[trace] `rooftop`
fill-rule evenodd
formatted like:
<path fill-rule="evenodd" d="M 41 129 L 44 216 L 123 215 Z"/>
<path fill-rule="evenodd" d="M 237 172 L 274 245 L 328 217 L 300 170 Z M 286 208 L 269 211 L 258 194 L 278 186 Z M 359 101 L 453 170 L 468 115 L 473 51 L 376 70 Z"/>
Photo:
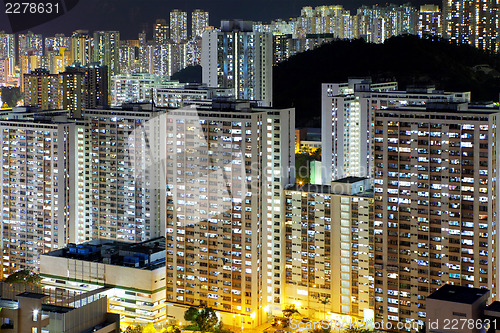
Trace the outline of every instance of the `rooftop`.
<path fill-rule="evenodd" d="M 19 308 L 19 304 L 17 301 L 4 299 L 0 299 L 0 308 L 11 309 L 17 309 Z"/>
<path fill-rule="evenodd" d="M 29 298 L 38 299 L 42 299 L 48 297 L 47 295 L 39 293 L 25 292 L 22 293 L 17 295 L 19 297 Z"/>
<path fill-rule="evenodd" d="M 343 183 L 350 184 L 366 180 L 368 178 L 362 177 L 348 177 L 340 179 L 339 179 L 332 182 Z"/>
<path fill-rule="evenodd" d="M 468 304 L 472 304 L 479 300 L 485 295 L 489 294 L 489 290 L 487 289 L 472 288 L 460 286 L 446 284 L 426 298 L 429 299 L 439 300 L 458 303 Z"/>
<path fill-rule="evenodd" d="M 118 266 L 131 267 L 146 270 L 153 270 L 165 266 L 165 260 L 166 242 L 165 237 L 160 237 L 139 243 L 131 243 L 113 240 L 99 239 L 94 240 L 80 244 L 68 244 L 68 247 L 43 254 L 47 256 L 58 257 L 95 262 Z"/>
<path fill-rule="evenodd" d="M 290 184 L 285 187 L 285 190 L 289 191 L 293 191 L 309 193 L 327 194 L 340 195 L 350 196 L 363 197 L 373 197 L 373 189 L 367 189 L 361 192 L 357 192 L 353 194 L 348 194 L 337 192 L 329 185 L 304 184 L 303 185 L 297 184 Z M 367 178 L 360 178 L 361 180 L 365 180 Z M 355 178 L 357 177 L 352 177 Z"/>
<path fill-rule="evenodd" d="M 46 312 L 57 313 L 66 313 L 71 311 L 75 309 L 76 308 L 60 306 L 48 304 L 42 304 L 42 311 Z"/>
<path fill-rule="evenodd" d="M 485 310 L 486 311 L 499 312 L 500 314 L 500 302 L 498 301 L 494 301 L 488 306 L 487 307 Z"/>

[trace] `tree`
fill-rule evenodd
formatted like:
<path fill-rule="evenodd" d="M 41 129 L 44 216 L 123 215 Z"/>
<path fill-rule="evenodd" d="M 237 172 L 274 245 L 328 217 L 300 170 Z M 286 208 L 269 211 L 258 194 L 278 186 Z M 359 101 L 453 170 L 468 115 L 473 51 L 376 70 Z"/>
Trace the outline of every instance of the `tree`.
<path fill-rule="evenodd" d="M 143 333 L 156 333 L 158 332 L 155 328 L 153 324 L 154 323 L 150 323 L 146 325 L 142 330 Z"/>
<path fill-rule="evenodd" d="M 196 315 L 195 321 L 198 327 L 201 332 L 211 332 L 215 330 L 219 323 L 219 320 L 215 312 L 212 308 L 208 307 L 209 308 L 205 307 L 205 308 L 201 310 L 197 316 Z"/>
<path fill-rule="evenodd" d="M 297 309 L 296 309 L 294 304 L 288 306 L 283 310 L 282 311 L 285 318 L 283 321 L 283 326 L 286 327 L 288 326 L 290 322 L 290 318 L 295 314 L 300 314 Z"/>
<path fill-rule="evenodd" d="M 20 101 L 22 98 L 21 92 L 19 87 L 2 87 L 1 90 L 1 100 L 7 104 L 10 107 L 16 106 L 18 101 Z"/>
<path fill-rule="evenodd" d="M 224 328 L 222 322 L 219 321 L 218 325 L 215 327 L 214 332 L 217 333 L 231 333 L 232 331 L 228 329 Z"/>
<path fill-rule="evenodd" d="M 41 279 L 41 277 L 37 274 L 29 270 L 21 270 L 9 275 L 4 281 L 4 282 L 9 283 L 17 283 L 31 285 L 40 285 Z"/>
<path fill-rule="evenodd" d="M 168 327 L 165 332 L 168 333 L 181 333 L 181 329 L 177 326 L 176 325 L 172 325 Z"/>
<path fill-rule="evenodd" d="M 141 326 L 139 325 L 137 325 L 133 327 L 132 326 L 128 326 L 125 330 L 124 333 L 143 333 L 143 330 Z"/>
<path fill-rule="evenodd" d="M 326 317 L 326 306 L 330 301 L 329 296 L 325 296 L 324 298 L 319 298 L 319 300 L 324 306 L 324 320 Z"/>
<path fill-rule="evenodd" d="M 282 311 L 285 318 L 289 319 L 292 315 L 297 314 L 299 314 L 298 310 L 295 308 L 295 304 L 294 306 L 293 304 L 288 306 Z"/>
<path fill-rule="evenodd" d="M 184 317 L 185 320 L 190 322 L 195 323 L 197 315 L 198 316 L 200 312 L 201 311 L 197 308 L 195 307 L 191 307 L 185 312 Z"/>

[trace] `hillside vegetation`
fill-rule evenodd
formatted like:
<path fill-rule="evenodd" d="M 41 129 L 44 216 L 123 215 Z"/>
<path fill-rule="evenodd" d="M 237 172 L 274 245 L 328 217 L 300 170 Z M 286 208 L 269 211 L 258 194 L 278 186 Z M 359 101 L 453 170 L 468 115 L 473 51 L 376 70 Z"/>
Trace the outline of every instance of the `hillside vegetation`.
<path fill-rule="evenodd" d="M 371 76 L 374 82 L 397 80 L 401 90 L 410 85 L 435 85 L 437 89 L 451 91 L 471 91 L 473 101 L 498 101 L 500 89 L 500 58 L 466 45 L 455 45 L 439 39 L 421 39 L 415 36 L 400 36 L 391 38 L 383 44 L 375 44 L 367 43 L 362 40 L 341 40 L 326 44 L 316 49 L 295 55 L 274 68 L 274 107 L 296 107 L 297 127 L 310 126 L 320 127 L 321 103 L 321 84 L 344 82 L 350 77 Z"/>

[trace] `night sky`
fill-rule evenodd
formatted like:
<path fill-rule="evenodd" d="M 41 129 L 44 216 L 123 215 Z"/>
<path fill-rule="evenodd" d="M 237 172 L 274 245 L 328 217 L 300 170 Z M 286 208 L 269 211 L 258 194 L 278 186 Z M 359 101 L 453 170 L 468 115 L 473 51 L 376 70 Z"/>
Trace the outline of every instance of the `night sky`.
<path fill-rule="evenodd" d="M 78 29 L 97 30 L 120 30 L 122 39 L 135 39 L 142 26 L 146 23 L 151 35 L 154 21 L 158 18 L 168 19 L 169 11 L 175 8 L 187 11 L 189 17 L 191 11 L 196 8 L 200 8 L 209 11 L 211 25 L 218 27 L 221 19 L 230 19 L 234 18 L 267 22 L 277 18 L 287 19 L 291 17 L 296 17 L 300 15 L 300 9 L 304 6 L 311 6 L 341 4 L 354 14 L 356 8 L 362 5 L 385 4 L 385 2 L 373 0 L 339 0 L 331 2 L 323 0 L 80 0 L 74 9 L 58 18 L 42 25 L 35 27 L 29 30 L 49 36 L 61 32 L 70 37 L 71 32 Z M 11 31 L 8 19 L 2 7 L 0 14 L 0 30 Z M 412 0 L 412 5 L 419 5 L 427 3 L 442 4 L 440 0 Z M 407 2 L 403 0 L 395 0 L 391 3 L 401 4 Z"/>

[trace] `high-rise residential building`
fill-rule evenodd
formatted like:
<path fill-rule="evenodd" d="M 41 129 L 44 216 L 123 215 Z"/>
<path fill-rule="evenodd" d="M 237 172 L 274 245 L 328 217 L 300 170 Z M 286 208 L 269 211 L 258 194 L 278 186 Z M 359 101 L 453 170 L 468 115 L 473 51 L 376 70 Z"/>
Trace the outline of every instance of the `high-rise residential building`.
<path fill-rule="evenodd" d="M 221 31 L 213 29 L 208 31 L 203 34 L 202 54 L 203 82 L 209 86 L 230 88 L 234 90 L 234 95 L 237 99 L 261 101 L 263 105 L 270 106 L 272 102 L 272 62 L 273 52 L 272 33 L 252 32 L 252 22 L 248 21 L 232 20 L 234 21 L 222 21 Z"/>
<path fill-rule="evenodd" d="M 188 38 L 187 15 L 187 13 L 178 9 L 175 9 L 170 12 L 170 40 L 174 43 L 180 43 L 187 40 Z"/>
<path fill-rule="evenodd" d="M 139 73 L 143 73 L 154 74 L 155 68 L 155 52 L 157 48 L 161 48 L 161 46 L 156 45 L 152 43 L 141 43 L 138 49 L 139 55 L 138 53 Z"/>
<path fill-rule="evenodd" d="M 0 59 L 0 86 L 7 86 L 9 83 L 9 60 L 7 59 Z M 3 104 L 0 100 L 0 109 L 3 105 Z"/>
<path fill-rule="evenodd" d="M 409 4 L 404 4 L 395 8 L 396 16 L 395 35 L 413 35 L 417 33 L 418 14 L 418 10 L 414 7 Z"/>
<path fill-rule="evenodd" d="M 56 49 L 58 50 L 53 50 L 47 51 L 45 55 L 42 59 L 42 65 L 44 68 L 48 69 L 51 74 L 58 74 L 64 71 L 66 67 L 73 63 L 71 57 L 71 51 L 66 49 L 67 48 L 62 46 Z M 43 63 L 43 60 L 45 60 L 45 63 Z"/>
<path fill-rule="evenodd" d="M 331 180 L 352 176 L 373 178 L 373 122 L 375 110 L 408 105 L 424 105 L 428 102 L 436 101 L 447 102 L 470 102 L 470 92 L 447 92 L 435 90 L 434 87 L 410 87 L 405 91 L 397 91 L 397 82 L 373 83 L 369 80 L 361 78 L 357 79 L 352 78 L 348 83 L 338 84 L 323 84 L 322 89 L 322 152 L 323 178 L 324 184 L 328 185 Z"/>
<path fill-rule="evenodd" d="M 58 120 L 50 114 L 34 119 L 18 119 L 26 118 L 16 111 L 15 120 L 4 119 L 0 123 L 3 157 L 1 161 L 3 171 L 0 177 L 2 192 L 0 199 L 0 207 L 3 215 L 0 222 L 2 235 L 1 242 L 2 255 L 0 259 L 2 266 L 2 274 L 10 274 L 18 270 L 27 269 L 38 271 L 40 264 L 39 258 L 40 254 L 63 247 L 68 241 L 75 241 L 75 226 L 70 222 L 74 220 L 74 199 L 71 194 L 75 179 L 72 149 L 74 144 L 74 124 Z"/>
<path fill-rule="evenodd" d="M 155 50 L 154 59 L 154 73 L 158 75 L 169 77 L 173 74 L 172 71 L 172 51 L 171 53 L 172 46 L 171 42 L 166 44 L 157 46 Z"/>
<path fill-rule="evenodd" d="M 293 110 L 251 107 L 249 103 L 237 103 L 225 100 L 214 102 L 211 107 L 171 110 L 166 113 L 166 147 L 165 156 L 167 192 L 166 220 L 167 248 L 166 288 L 167 301 L 186 306 L 204 304 L 221 312 L 223 322 L 247 328 L 258 326 L 265 322 L 267 305 L 275 300 L 279 309 L 284 286 L 275 274 L 281 271 L 283 250 L 281 246 L 282 228 L 282 183 L 293 182 L 290 169 L 293 164 L 293 140 L 289 137 L 293 130 Z"/>
<path fill-rule="evenodd" d="M 16 53 L 15 50 L 15 35 L 13 34 L 8 34 L 4 32 L 6 31 L 0 31 L 0 58 L 4 59 L 9 58 L 15 58 Z"/>
<path fill-rule="evenodd" d="M 500 42 L 499 35 L 500 4 L 498 0 L 443 0 L 443 37 L 458 43 L 469 44 L 484 50 L 498 51 Z"/>
<path fill-rule="evenodd" d="M 185 65 L 188 66 L 192 66 L 201 65 L 202 47 L 202 39 L 200 38 L 196 38 L 188 41 L 185 45 Z"/>
<path fill-rule="evenodd" d="M 426 36 L 442 36 L 442 14 L 440 9 L 438 5 L 431 5 L 421 5 L 418 18 L 418 25 L 417 32 L 420 37 Z"/>
<path fill-rule="evenodd" d="M 172 83 L 164 81 L 159 75 L 141 73 L 135 74 L 119 75 L 111 77 L 111 85 L 110 89 L 111 101 L 111 106 L 121 106 L 122 104 L 131 103 L 152 102 L 157 89 L 164 88 L 171 86 L 176 86 L 177 81 Z"/>
<path fill-rule="evenodd" d="M 117 31 L 94 31 L 93 48 L 93 56 L 94 62 L 97 62 L 104 66 L 107 66 L 108 72 L 108 82 L 112 75 L 119 75 L 119 63 L 120 65 L 119 57 L 120 37 L 120 33 Z"/>
<path fill-rule="evenodd" d="M 55 34 L 55 36 L 51 37 L 46 37 L 45 40 L 45 54 L 49 51 L 59 51 L 59 48 L 64 47 L 68 52 L 71 48 L 71 37 L 67 37 L 66 38 L 64 34 Z"/>
<path fill-rule="evenodd" d="M 70 49 L 71 49 L 72 58 L 73 62 L 78 63 L 85 66 L 93 61 L 92 52 L 93 39 L 89 34 L 88 30 L 77 30 L 72 34 L 71 39 L 71 45 Z"/>
<path fill-rule="evenodd" d="M 172 75 L 181 70 L 187 67 L 187 57 L 186 48 L 188 44 L 185 42 L 180 43 L 174 43 L 170 44 L 170 66 L 169 70 Z"/>
<path fill-rule="evenodd" d="M 298 53 L 314 49 L 326 43 L 329 43 L 337 39 L 333 33 L 327 34 L 309 34 L 304 38 L 294 38 L 292 34 L 273 34 L 273 65 L 285 60 Z"/>
<path fill-rule="evenodd" d="M 200 9 L 196 9 L 192 12 L 191 17 L 191 37 L 194 38 L 201 38 L 203 32 L 209 25 L 209 13 L 206 11 Z"/>
<path fill-rule="evenodd" d="M 372 232 L 373 210 L 373 193 L 370 189 L 370 181 L 366 178 L 349 177 L 334 182 L 330 185 L 291 185 L 285 189 L 285 229 L 283 235 L 286 252 L 281 274 L 286 285 L 284 304 L 293 304 L 299 313 L 315 322 L 325 319 L 336 319 L 340 317 L 332 317 L 331 313 L 349 317 L 362 318 L 367 322 L 373 319 L 373 299 L 374 293 L 373 278 L 373 237 Z"/>
<path fill-rule="evenodd" d="M 129 45 L 123 45 L 123 42 L 120 48 L 120 54 L 119 58 L 120 64 L 120 74 L 131 74 L 139 72 L 139 58 L 138 60 L 139 53 L 139 49 L 137 46 Z"/>
<path fill-rule="evenodd" d="M 365 103 L 359 101 L 360 97 L 365 97 L 370 91 L 395 91 L 398 83 L 392 82 L 388 83 L 374 84 L 364 79 L 350 79 L 348 83 L 338 84 L 323 84 L 322 89 L 322 163 L 324 167 L 324 184 L 328 185 L 331 181 L 351 176 L 356 177 L 366 177 L 370 175 L 369 167 L 370 161 L 370 131 L 372 120 L 370 112 L 367 108 Z M 356 96 L 355 91 L 366 92 L 360 96 Z"/>
<path fill-rule="evenodd" d="M 374 43 L 381 43 L 393 36 L 408 34 L 417 34 L 417 29 L 418 13 L 416 8 L 406 4 L 398 6 L 392 4 L 384 6 L 375 5 L 373 6 L 363 6 L 358 8 L 356 16 L 353 19 L 353 29 L 352 38 L 358 37 Z"/>
<path fill-rule="evenodd" d="M 43 68 L 42 59 L 42 57 L 38 55 L 31 55 L 29 56 L 21 56 L 20 59 L 19 70 L 20 68 L 20 77 L 21 91 L 24 91 L 24 75 L 29 74 L 39 68 Z"/>
<path fill-rule="evenodd" d="M 154 34 L 153 38 L 156 45 L 162 45 L 167 43 L 169 38 L 169 28 L 165 19 L 157 19 L 155 23 L 154 30 Z"/>
<path fill-rule="evenodd" d="M 78 236 L 80 240 L 105 239 L 133 242 L 141 242 L 164 234 L 164 229 L 158 219 L 158 193 L 154 181 L 156 174 L 149 168 L 151 155 L 146 153 L 152 149 L 159 151 L 155 138 L 147 135 L 155 130 L 155 122 L 151 120 L 158 112 L 145 110 L 136 107 L 128 109 L 84 109 L 83 120 L 78 122 L 77 144 L 78 154 L 78 183 L 76 194 L 79 204 L 78 217 Z"/>
<path fill-rule="evenodd" d="M 35 34 L 29 30 L 27 33 L 18 35 L 18 50 L 17 54 L 19 63 L 22 56 L 29 56 L 33 55 L 42 56 L 43 54 L 43 39 L 41 34 Z"/>
<path fill-rule="evenodd" d="M 46 69 L 39 68 L 28 74 L 23 74 L 24 106 L 35 106 L 40 108 L 43 110 L 49 110 L 60 109 L 60 91 L 59 76 L 56 74 L 52 74 Z"/>
<path fill-rule="evenodd" d="M 8 77 L 13 77 L 15 73 L 16 55 L 15 34 L 7 34 L 3 31 L 0 31 L 0 60 L 5 60 L 6 67 L 6 73 Z"/>
<path fill-rule="evenodd" d="M 498 240 L 499 228 L 498 219 L 499 209 L 496 183 L 498 154 L 496 149 L 499 135 L 499 109 L 469 106 L 465 103 L 427 103 L 426 107 L 413 106 L 377 109 L 375 113 L 374 220 L 375 311 L 376 321 L 409 323 L 416 322 L 423 324 L 426 318 L 426 297 L 445 283 L 469 287 L 490 289 L 492 299 L 498 298 Z"/>
<path fill-rule="evenodd" d="M 101 107 L 106 108 L 108 105 L 108 89 L 107 68 L 96 63 L 85 66 L 76 65 L 66 67 L 66 71 L 60 74 L 60 78 L 62 98 L 62 108 L 70 111 L 70 116 L 80 119 L 82 110 L 86 108 L 96 108 Z"/>
<path fill-rule="evenodd" d="M 155 98 L 154 96 L 155 105 L 159 107 L 177 108 L 195 104 L 211 104 L 211 101 L 218 98 L 227 98 L 232 97 L 232 90 L 227 88 L 218 88 L 208 87 L 202 84 L 182 84 L 173 82 L 170 86 L 155 89 Z"/>

